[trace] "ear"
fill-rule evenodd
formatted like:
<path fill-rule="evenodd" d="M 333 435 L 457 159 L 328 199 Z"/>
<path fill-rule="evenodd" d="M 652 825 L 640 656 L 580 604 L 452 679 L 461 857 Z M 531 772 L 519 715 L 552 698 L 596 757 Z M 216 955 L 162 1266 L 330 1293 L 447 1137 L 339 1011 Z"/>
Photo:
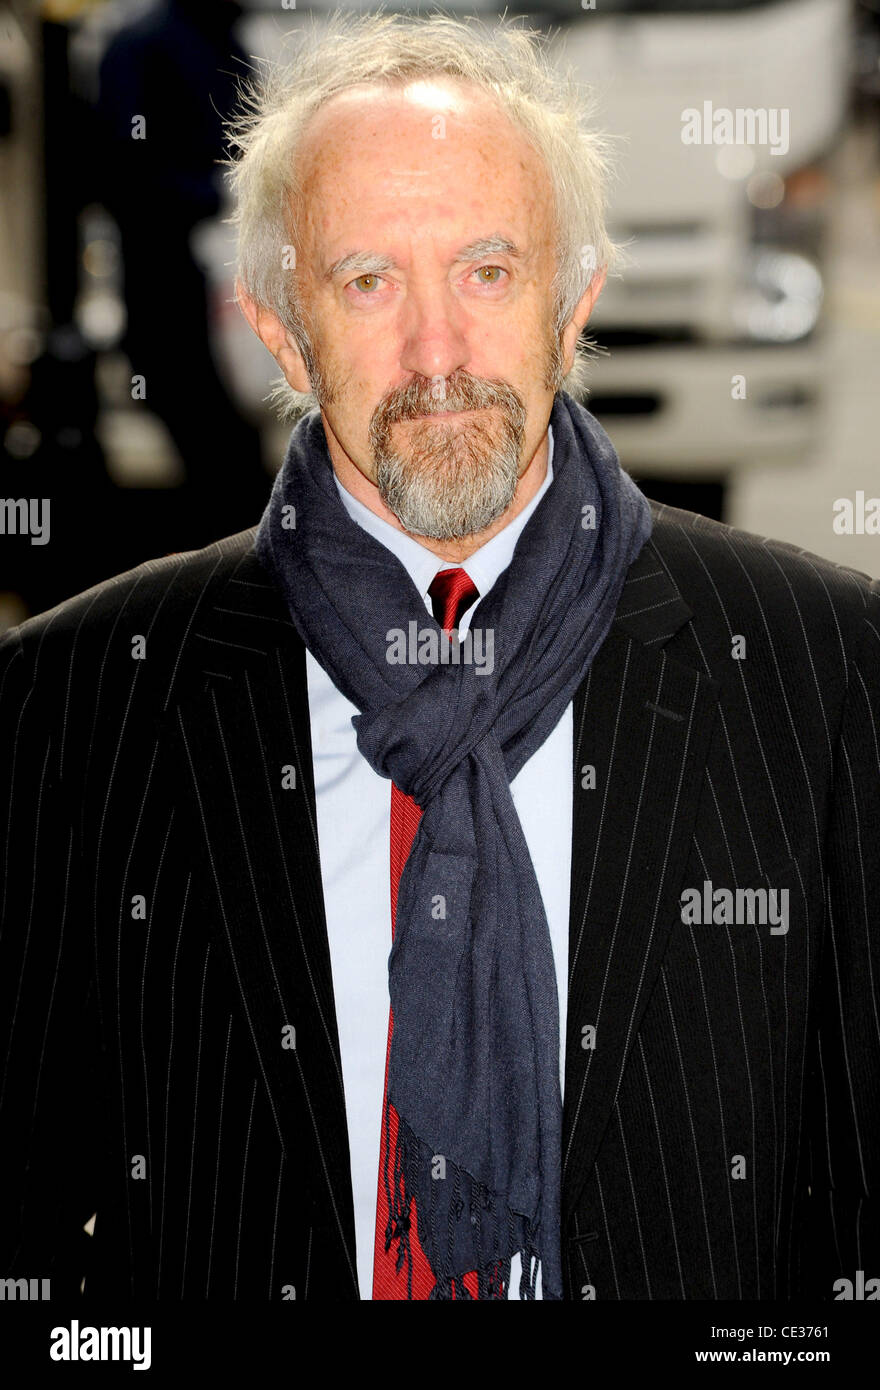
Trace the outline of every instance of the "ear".
<path fill-rule="evenodd" d="M 604 285 L 606 277 L 606 268 L 602 268 L 593 275 L 589 285 L 577 305 L 571 319 L 563 331 L 561 342 L 563 351 L 565 373 L 571 370 L 574 360 L 574 351 L 581 332 L 589 318 L 596 300 Z"/>
<path fill-rule="evenodd" d="M 298 392 L 310 392 L 312 387 L 303 359 L 295 340 L 273 311 L 257 303 L 242 286 L 240 281 L 236 281 L 236 301 L 251 328 L 276 360 L 290 386 Z"/>

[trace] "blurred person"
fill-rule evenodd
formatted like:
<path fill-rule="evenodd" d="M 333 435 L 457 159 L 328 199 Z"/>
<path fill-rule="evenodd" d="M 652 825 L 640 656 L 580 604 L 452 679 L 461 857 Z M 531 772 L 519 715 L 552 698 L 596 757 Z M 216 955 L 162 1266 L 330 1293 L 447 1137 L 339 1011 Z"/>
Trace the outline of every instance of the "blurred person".
<path fill-rule="evenodd" d="M 616 252 L 604 229 L 607 148 L 589 124 L 583 93 L 548 63 L 533 35 L 505 22 L 492 31 L 444 17 L 338 16 L 254 89 L 235 130 L 240 307 L 280 367 L 283 407 L 315 403 L 297 422 L 261 523 L 200 550 L 151 561 L 17 627 L 0 642 L 10 832 L 0 940 L 4 1161 L 0 1197 L 3 1274 L 58 1273 L 59 1292 L 84 1275 L 89 1296 L 350 1300 L 831 1299 L 834 1281 L 877 1267 L 880 876 L 880 583 L 805 552 L 647 501 L 622 468 L 609 437 L 573 395 L 586 366 L 579 340 Z M 174 299 L 164 298 L 162 324 L 177 332 Z M 87 1252 L 79 1230 L 97 1212 Z"/>
<path fill-rule="evenodd" d="M 206 276 L 191 251 L 191 234 L 197 224 L 222 212 L 223 121 L 234 105 L 236 86 L 246 68 L 246 57 L 233 32 L 243 10 L 235 0 L 165 0 L 116 33 L 101 62 L 97 111 L 103 159 L 96 183 L 98 194 L 118 223 L 121 239 L 127 324 L 124 346 L 135 374 L 145 377 L 145 404 L 164 421 L 184 463 L 192 534 L 207 542 L 243 520 L 257 520 L 270 489 L 262 464 L 259 431 L 241 417 L 218 374 L 212 349 Z"/>

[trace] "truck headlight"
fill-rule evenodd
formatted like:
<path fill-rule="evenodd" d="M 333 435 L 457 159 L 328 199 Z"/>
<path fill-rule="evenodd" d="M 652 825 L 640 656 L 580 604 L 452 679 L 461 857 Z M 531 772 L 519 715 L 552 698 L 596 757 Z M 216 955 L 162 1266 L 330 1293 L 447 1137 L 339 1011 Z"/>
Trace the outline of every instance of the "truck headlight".
<path fill-rule="evenodd" d="M 767 248 L 755 248 L 749 255 L 741 287 L 734 302 L 733 311 L 736 326 L 743 335 L 755 341 L 771 343 L 791 343 L 804 338 L 812 332 L 819 319 L 823 295 L 823 281 L 819 270 L 809 259 L 797 253 Z"/>

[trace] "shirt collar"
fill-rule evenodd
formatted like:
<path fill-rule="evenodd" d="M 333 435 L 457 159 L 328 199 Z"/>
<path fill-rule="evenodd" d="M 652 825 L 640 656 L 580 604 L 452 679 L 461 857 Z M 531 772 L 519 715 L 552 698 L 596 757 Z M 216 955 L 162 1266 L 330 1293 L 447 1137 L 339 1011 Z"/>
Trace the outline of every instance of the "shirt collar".
<path fill-rule="evenodd" d="M 552 427 L 548 425 L 548 457 L 546 475 L 538 491 L 523 510 L 499 532 L 481 546 L 462 564 L 442 560 L 411 536 L 389 524 L 352 495 L 340 482 L 334 470 L 334 479 L 342 501 L 352 519 L 395 554 L 404 566 L 429 609 L 428 588 L 439 570 L 463 567 L 483 598 L 487 594 L 499 576 L 509 566 L 519 536 L 553 479 L 552 457 L 554 448 Z M 459 631 L 462 637 L 467 630 L 470 613 L 469 608 L 460 618 Z"/>

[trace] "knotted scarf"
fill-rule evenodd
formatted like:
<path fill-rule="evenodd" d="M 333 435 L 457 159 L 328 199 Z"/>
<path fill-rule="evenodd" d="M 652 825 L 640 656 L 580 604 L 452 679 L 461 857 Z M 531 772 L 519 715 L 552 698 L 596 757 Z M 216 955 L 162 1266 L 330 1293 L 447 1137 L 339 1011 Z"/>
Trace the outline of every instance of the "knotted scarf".
<path fill-rule="evenodd" d="M 351 518 L 338 494 L 319 410 L 298 421 L 257 532 L 255 553 L 284 596 L 301 639 L 338 688 L 361 712 L 352 718 L 359 750 L 376 772 L 413 797 L 423 812 L 399 885 L 395 936 L 387 964 L 394 1025 L 388 1069 L 388 1099 L 400 1117 L 394 1171 L 402 1181 L 397 1216 L 406 1218 L 415 1198 L 418 1238 L 437 1280 L 431 1298 L 468 1298 L 462 1276 L 476 1270 L 480 1299 L 504 1296 L 514 1252 L 522 1256 L 521 1298 L 533 1298 L 540 1267 L 543 1299 L 560 1300 L 563 1289 L 560 1224 L 562 1111 L 557 983 L 547 918 L 509 783 L 557 725 L 609 630 L 629 567 L 652 531 L 649 504 L 620 465 L 611 441 L 589 411 L 560 391 L 552 403 L 553 480 L 519 536 L 511 562 L 473 612 L 470 627 L 493 632 L 494 666 L 447 658 L 428 665 L 391 660 L 392 634 L 431 627 L 447 642 L 400 560 Z"/>

